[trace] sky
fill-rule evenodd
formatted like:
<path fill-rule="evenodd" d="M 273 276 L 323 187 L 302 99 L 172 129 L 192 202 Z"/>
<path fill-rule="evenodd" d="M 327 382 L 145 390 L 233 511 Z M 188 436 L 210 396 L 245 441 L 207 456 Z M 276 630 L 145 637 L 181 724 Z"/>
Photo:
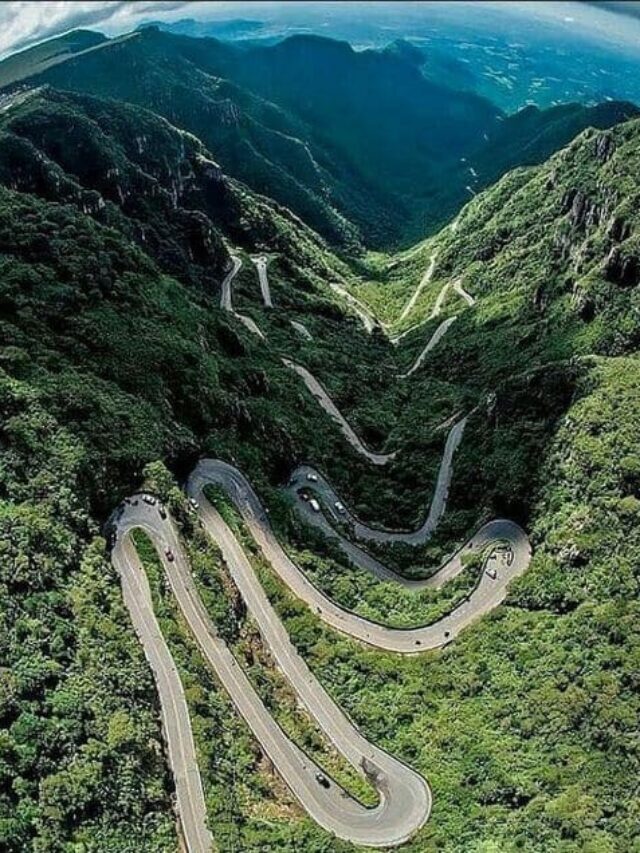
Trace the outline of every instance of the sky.
<path fill-rule="evenodd" d="M 35 42 L 40 41 L 76 28 L 88 28 L 114 34 L 134 29 L 142 19 L 153 17 L 169 17 L 194 4 L 187 2 L 120 2 L 59 2 L 23 0 L 16 2 L 0 2 L 0 56 L 23 48 Z"/>
<path fill-rule="evenodd" d="M 106 2 L 50 2 L 46 0 L 24 0 L 20 2 L 0 2 L 0 57 L 74 28 L 90 28 L 112 35 L 130 31 L 143 21 L 156 19 L 173 20 L 183 17 L 191 17 L 201 19 L 249 17 L 266 20 L 273 14 L 294 13 L 297 5 L 311 7 L 319 5 L 315 3 L 298 4 L 286 2 L 190 2 L 186 0 L 166 0 L 162 2 L 121 2 L 117 0 Z M 569 22 L 584 30 L 592 27 L 594 36 L 613 37 L 620 41 L 628 40 L 636 50 L 638 33 L 629 31 L 629 15 L 640 14 L 640 3 L 634 2 L 571 3 L 567 2 L 505 2 L 498 5 L 504 12 L 527 13 L 564 23 Z M 362 13 L 379 13 L 384 3 L 368 3 Z M 323 9 L 339 6 L 355 8 L 360 4 L 334 4 L 324 4 Z M 420 8 L 418 4 L 406 3 L 407 7 Z M 603 7 L 622 14 L 602 11 Z M 495 1 L 485 5 L 496 7 Z M 425 10 L 432 4 L 423 4 Z"/>

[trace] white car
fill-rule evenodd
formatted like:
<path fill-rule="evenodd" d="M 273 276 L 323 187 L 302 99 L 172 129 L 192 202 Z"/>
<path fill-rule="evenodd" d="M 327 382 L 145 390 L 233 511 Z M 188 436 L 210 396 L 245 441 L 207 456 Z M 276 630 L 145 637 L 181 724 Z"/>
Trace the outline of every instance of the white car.
<path fill-rule="evenodd" d="M 486 574 L 494 581 L 497 577 L 497 572 L 495 568 L 490 567 L 486 569 Z"/>
<path fill-rule="evenodd" d="M 311 507 L 314 512 L 320 512 L 320 506 L 318 502 L 315 498 L 312 498 L 309 502 L 310 507 Z"/>
<path fill-rule="evenodd" d="M 196 512 L 199 508 L 199 503 L 192 497 L 190 497 L 188 503 L 189 501 L 190 508 Z"/>
<path fill-rule="evenodd" d="M 312 473 L 307 473 L 306 477 L 308 481 L 312 482 L 316 482 L 318 481 L 318 477 L 316 474 Z"/>
<path fill-rule="evenodd" d="M 153 507 L 156 503 L 156 499 L 154 497 L 145 494 L 143 497 L 143 501 L 149 505 Z"/>
<path fill-rule="evenodd" d="M 339 501 L 334 502 L 334 506 L 337 512 L 343 515 L 346 511 L 344 505 Z"/>

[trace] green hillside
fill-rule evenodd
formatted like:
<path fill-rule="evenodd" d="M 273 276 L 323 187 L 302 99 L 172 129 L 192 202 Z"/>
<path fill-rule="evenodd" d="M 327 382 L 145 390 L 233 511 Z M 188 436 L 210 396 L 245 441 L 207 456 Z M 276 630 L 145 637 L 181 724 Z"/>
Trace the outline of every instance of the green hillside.
<path fill-rule="evenodd" d="M 472 94 L 448 89 L 423 77 L 417 55 L 409 49 L 354 51 L 348 44 L 318 37 L 295 36 L 270 47 L 236 46 L 209 38 L 190 38 L 147 28 L 131 37 L 103 43 L 104 50 L 85 52 L 43 71 L 35 61 L 30 71 L 30 84 L 50 83 L 57 88 L 124 100 L 150 109 L 200 138 L 226 173 L 285 206 L 339 248 L 351 252 L 362 244 L 385 249 L 436 230 L 469 198 L 469 188 L 476 193 L 514 166 L 541 162 L 590 124 L 608 127 L 636 110 L 629 104 L 608 103 L 594 110 L 576 104 L 546 111 L 526 110 L 509 119 L 489 102 Z M 13 57 L 0 64 L 0 79 L 6 64 L 5 81 L 11 80 Z"/>
<path fill-rule="evenodd" d="M 359 784 L 317 733 L 278 674 L 216 548 L 206 544 L 176 487 L 203 454 L 241 467 L 267 505 L 276 534 L 314 582 L 340 604 L 372 619 L 402 625 L 430 621 L 470 588 L 473 564 L 455 587 L 415 594 L 356 570 L 333 544 L 300 521 L 282 490 L 296 464 L 319 466 L 356 514 L 368 523 L 405 530 L 423 522 L 451 421 L 469 414 L 442 523 L 426 546 L 373 545 L 373 552 L 406 576 L 425 576 L 486 520 L 502 515 L 521 523 L 531 537 L 534 557 L 501 606 L 438 651 L 412 656 L 386 654 L 333 632 L 279 582 L 224 499 L 212 494 L 239 535 L 296 648 L 364 735 L 423 774 L 435 792 L 432 817 L 404 848 L 407 853 L 628 853 L 637 845 L 640 492 L 640 119 L 607 126 L 632 111 L 628 104 L 522 113 L 495 125 L 493 141 L 505 145 L 503 164 L 538 161 L 579 131 L 576 140 L 539 165 L 515 169 L 472 199 L 446 227 L 403 255 L 360 254 L 365 212 L 379 225 L 397 202 L 374 168 L 393 141 L 388 125 L 379 128 L 370 163 L 347 166 L 372 118 L 352 111 L 357 92 L 345 85 L 339 103 L 351 119 L 322 137 L 330 104 L 319 79 L 285 75 L 307 50 L 332 53 L 337 69 L 361 62 L 380 100 L 387 68 L 421 88 L 398 54 L 356 56 L 343 44 L 298 40 L 254 52 L 151 32 L 57 65 L 39 80 L 87 93 L 46 87 L 21 94 L 0 116 L 0 849 L 13 853 L 176 853 L 179 844 L 156 689 L 125 608 L 104 535 L 109 515 L 124 497 L 147 484 L 176 512 L 211 617 L 281 725 L 348 787 Z M 145 540 L 139 539 L 161 623 L 185 685 L 212 833 L 222 853 L 356 853 L 356 847 L 329 836 L 310 819 L 278 777 L 191 640 Z M 283 354 L 314 372 L 367 446 L 398 455 L 387 467 L 374 467 L 355 451 L 282 359 Z M 220 286 L 233 251 L 244 263 L 233 284 L 234 308 L 258 324 L 262 339 L 220 306 Z M 331 284 L 338 282 L 389 325 L 369 334 Z M 264 308 L 251 253 L 268 252 L 273 308 Z M 458 317 L 412 375 L 402 379 L 444 317 Z M 435 101 L 417 106 L 396 100 L 414 135 Z M 498 163 L 475 147 L 479 183 L 499 177 Z M 484 102 L 465 100 L 464 123 L 496 118 Z M 399 321 L 434 255 L 433 274 Z M 445 148 L 457 115 L 437 139 Z M 388 335 L 414 327 L 395 346 Z M 451 286 L 458 279 L 473 304 Z"/>

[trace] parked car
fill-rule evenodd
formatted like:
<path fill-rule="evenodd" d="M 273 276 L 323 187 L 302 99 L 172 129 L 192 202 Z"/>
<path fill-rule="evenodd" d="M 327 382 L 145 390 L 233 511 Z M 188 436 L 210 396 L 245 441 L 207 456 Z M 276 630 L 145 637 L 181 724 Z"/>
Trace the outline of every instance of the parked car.
<path fill-rule="evenodd" d="M 311 482 L 318 482 L 318 477 L 316 474 L 308 472 L 306 476 L 306 479 Z"/>
<path fill-rule="evenodd" d="M 197 511 L 199 508 L 199 504 L 197 500 L 192 497 L 190 497 L 188 501 L 189 505 L 192 510 Z"/>
<path fill-rule="evenodd" d="M 486 569 L 486 574 L 494 581 L 497 577 L 497 571 L 494 567 L 490 567 Z"/>
<path fill-rule="evenodd" d="M 169 562 L 173 562 L 175 558 L 173 553 L 171 549 L 167 548 L 166 550 L 165 548 L 165 554 L 166 558 Z"/>
<path fill-rule="evenodd" d="M 334 506 L 337 512 L 343 515 L 346 511 L 344 505 L 339 501 L 334 502 Z"/>
<path fill-rule="evenodd" d="M 316 512 L 320 512 L 320 506 L 318 502 L 315 498 L 313 498 L 309 500 L 309 504 L 313 511 Z"/>
<path fill-rule="evenodd" d="M 153 507 L 156 503 L 156 498 L 150 495 L 146 494 L 145 494 L 142 499 L 147 504 Z"/>
<path fill-rule="evenodd" d="M 161 519 L 165 520 L 167 518 L 167 514 L 166 510 L 162 504 L 159 504 L 158 507 L 159 514 L 161 518 Z"/>

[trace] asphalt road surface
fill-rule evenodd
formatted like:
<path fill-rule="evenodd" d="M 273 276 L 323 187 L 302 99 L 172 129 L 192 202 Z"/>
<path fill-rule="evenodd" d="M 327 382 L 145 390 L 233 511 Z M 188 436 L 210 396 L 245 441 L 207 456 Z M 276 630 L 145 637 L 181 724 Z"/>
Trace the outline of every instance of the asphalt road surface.
<path fill-rule="evenodd" d="M 411 313 L 420 295 L 424 289 L 430 282 L 434 273 L 437 259 L 437 252 L 434 252 L 431 256 L 429 265 L 417 287 L 405 306 L 397 321 L 398 324 L 402 323 L 405 318 Z"/>
<path fill-rule="evenodd" d="M 360 319 L 366 331 L 370 334 L 376 328 L 380 328 L 380 324 L 363 303 L 355 297 L 345 288 L 341 285 L 336 283 L 330 283 L 330 288 L 344 298 Z"/>
<path fill-rule="evenodd" d="M 373 452 L 366 447 L 354 431 L 319 381 L 305 368 L 287 359 L 282 358 L 283 363 L 298 374 L 303 380 L 307 388 L 321 406 L 339 426 L 347 440 L 356 450 L 373 464 L 380 466 L 385 465 L 396 456 L 396 452 L 385 454 Z"/>
<path fill-rule="evenodd" d="M 463 288 L 461 279 L 459 278 L 453 282 L 452 286 L 455 291 L 466 301 L 469 306 L 474 306 L 476 299 L 472 296 Z"/>
<path fill-rule="evenodd" d="M 263 302 L 265 307 L 269 308 L 273 307 L 268 279 L 267 267 L 268 263 L 268 258 L 264 254 L 251 259 L 257 269 Z"/>
<path fill-rule="evenodd" d="M 217 460 L 201 460 L 191 476 L 189 483 L 189 494 L 201 497 L 203 487 L 209 482 L 221 486 L 233 501 L 253 537 L 271 566 L 295 595 L 304 602 L 324 621 L 335 629 L 375 647 L 398 653 L 414 653 L 440 647 L 456 637 L 463 629 L 503 601 L 509 582 L 527 568 L 531 554 L 530 544 L 524 531 L 512 521 L 500 519 L 485 525 L 440 569 L 443 577 L 457 573 L 465 554 L 485 552 L 491 545 L 508 547 L 507 559 L 501 560 L 495 579 L 483 571 L 473 592 L 457 607 L 436 623 L 413 629 L 396 629 L 375 623 L 348 611 L 327 598 L 321 590 L 314 586 L 283 550 L 273 532 L 267 514 L 248 481 L 240 471 L 227 463 Z"/>
<path fill-rule="evenodd" d="M 309 521 L 337 540 L 350 561 L 383 579 L 395 581 L 409 588 L 438 587 L 463 571 L 466 555 L 483 553 L 483 565 L 476 586 L 463 602 L 436 622 L 413 629 L 395 629 L 367 620 L 334 603 L 312 584 L 281 547 L 271 527 L 267 512 L 242 472 L 222 461 L 204 459 L 196 466 L 188 482 L 187 493 L 198 502 L 201 524 L 220 549 L 229 572 L 276 663 L 300 701 L 330 742 L 377 790 L 380 800 L 375 808 L 364 807 L 324 773 L 279 727 L 215 628 L 200 597 L 173 521 L 138 495 L 123 504 L 114 517 L 116 536 L 111 558 L 121 578 L 124 600 L 153 672 L 161 705 L 163 729 L 176 788 L 176 804 L 188 853 L 208 853 L 214 845 L 207 824 L 203 789 L 185 696 L 176 667 L 153 612 L 149 583 L 129 535 L 137 527 L 150 535 L 183 616 L 202 653 L 274 766 L 307 813 L 326 830 L 355 844 L 380 848 L 396 846 L 409 840 L 430 816 L 432 796 L 425 778 L 366 739 L 317 681 L 291 642 L 285 628 L 268 599 L 238 539 L 203 493 L 208 483 L 221 486 L 233 502 L 265 558 L 289 589 L 329 626 L 367 644 L 392 652 L 415 654 L 451 643 L 460 631 L 504 601 L 510 581 L 526 569 L 532 554 L 527 536 L 517 524 L 501 518 L 486 524 L 429 578 L 413 582 L 392 571 L 338 531 L 329 520 L 346 524 L 354 539 L 419 544 L 431 537 L 446 508 L 454 454 L 461 440 L 467 418 L 455 422 L 448 435 L 431 504 L 424 523 L 415 531 L 390 531 L 364 525 L 343 506 L 328 481 L 312 468 L 300 467 L 289 482 L 297 510 Z M 396 454 L 377 454 L 365 447 L 320 383 L 304 368 L 284 358 L 283 363 L 296 372 L 355 449 L 376 465 L 386 465 Z M 255 323 L 233 310 L 231 285 L 241 266 L 240 258 L 232 255 L 232 267 L 222 284 L 220 305 L 256 334 L 265 337 Z M 440 324 L 406 376 L 416 371 L 456 318 L 452 317 Z M 332 285 L 356 310 L 369 332 L 379 325 L 356 299 L 338 285 Z M 430 317 L 437 317 L 450 285 L 471 305 L 474 301 L 459 281 L 443 286 Z M 264 304 L 271 308 L 266 259 L 262 255 L 256 262 Z M 315 488 L 326 512 L 316 512 L 298 495 L 302 484 Z M 436 255 L 402 314 L 406 317 L 434 272 Z M 291 321 L 301 334 L 309 334 L 304 326 Z"/>
<path fill-rule="evenodd" d="M 221 549 L 226 565 L 277 664 L 303 704 L 336 749 L 376 787 L 381 798 L 377 808 L 365 808 L 329 779 L 284 733 L 270 715 L 212 623 L 197 592 L 186 557 L 170 519 L 162 519 L 157 507 L 149 506 L 137 495 L 116 517 L 117 539 L 111 556 L 122 580 L 124 599 L 155 676 L 162 708 L 163 725 L 176 785 L 177 805 L 189 853 L 204 853 L 212 848 L 188 712 L 179 676 L 153 614 L 148 583 L 129 537 L 130 530 L 142 527 L 153 540 L 182 614 L 201 650 L 267 755 L 308 814 L 327 830 L 354 843 L 376 847 L 395 846 L 409 839 L 428 818 L 431 807 L 431 791 L 422 776 L 366 740 L 320 685 L 289 640 L 287 632 L 267 598 L 240 543 L 202 491 L 208 482 L 222 486 L 241 514 L 252 536 L 277 574 L 318 617 L 336 629 L 369 644 L 391 651 L 414 654 L 449 643 L 462 629 L 503 601 L 510 580 L 525 570 L 530 558 L 530 545 L 524 532 L 514 523 L 499 519 L 484 526 L 439 571 L 438 585 L 461 571 L 464 555 L 494 546 L 476 587 L 466 600 L 438 622 L 411 630 L 394 629 L 368 621 L 336 605 L 314 586 L 281 548 L 271 528 L 266 510 L 241 472 L 224 462 L 202 459 L 188 480 L 188 494 L 199 502 L 202 525 Z M 426 537 L 428 525 L 425 521 L 419 536 Z M 390 532 L 388 537 L 415 536 Z"/>
<path fill-rule="evenodd" d="M 413 363 L 409 370 L 401 374 L 397 374 L 397 378 L 404 379 L 410 376 L 419 369 L 428 354 L 444 336 L 450 327 L 457 318 L 456 316 L 452 316 L 441 322 L 436 329 L 423 349 Z"/>
<path fill-rule="evenodd" d="M 217 634 L 197 591 L 186 556 L 170 519 L 162 519 L 158 511 L 135 496 L 116 523 L 118 534 L 112 558 L 122 579 L 126 603 L 139 636 L 151 661 L 160 653 L 173 678 L 167 682 L 154 667 L 169 746 L 169 754 L 178 793 L 178 808 L 189 853 L 204 853 L 212 848 L 206 825 L 202 787 L 195 759 L 192 734 L 179 677 L 152 613 L 148 584 L 144 598 L 144 619 L 139 615 L 139 590 L 128 594 L 143 573 L 127 534 L 136 526 L 145 530 L 152 538 L 183 616 L 203 654 L 274 766 L 309 815 L 328 831 L 355 844 L 378 847 L 397 846 L 410 838 L 428 818 L 431 807 L 431 791 L 423 777 L 364 738 L 322 687 L 293 646 L 284 627 L 270 603 L 239 542 L 219 514 L 200 493 L 202 481 L 197 469 L 190 482 L 189 493 L 202 499 L 200 516 L 204 527 L 221 550 L 225 563 L 277 664 L 302 703 L 336 749 L 379 791 L 379 805 L 368 809 L 325 776 L 321 768 L 287 737 L 268 711 L 223 640 Z M 172 560 L 167 560 L 166 551 L 171 550 Z"/>
<path fill-rule="evenodd" d="M 446 505 L 452 477 L 454 455 L 461 442 L 468 417 L 464 417 L 454 424 L 447 437 L 429 510 L 423 523 L 417 530 L 402 532 L 370 527 L 357 519 L 348 511 L 347 507 L 320 472 L 308 465 L 299 466 L 292 475 L 289 482 L 288 489 L 295 501 L 295 507 L 306 519 L 318 527 L 323 514 L 314 511 L 307 502 L 301 499 L 299 492 L 303 487 L 312 488 L 322 500 L 337 521 L 347 524 L 354 539 L 374 541 L 388 544 L 401 542 L 415 546 L 423 544 L 432 536 L 446 510 Z M 336 512 L 335 507 L 339 503 L 344 508 L 342 513 Z"/>
<path fill-rule="evenodd" d="M 162 553 L 174 541 L 172 536 L 165 537 L 163 529 L 158 535 L 158 511 L 139 503 L 138 507 L 126 506 L 125 511 L 116 523 L 118 534 L 112 553 L 112 560 L 121 580 L 124 601 L 153 673 L 160 701 L 163 731 L 167 745 L 169 760 L 173 773 L 176 791 L 176 804 L 188 853 L 208 853 L 212 848 L 212 838 L 207 826 L 205 801 L 187 705 L 182 684 L 170 651 L 163 637 L 154 614 L 148 579 L 128 533 L 138 526 L 151 535 Z"/>
<path fill-rule="evenodd" d="M 238 320 L 254 334 L 264 340 L 264 335 L 252 318 L 243 315 L 235 311 L 233 307 L 232 294 L 232 283 L 242 266 L 242 260 L 237 256 L 231 254 L 232 264 L 231 270 L 227 274 L 224 279 L 221 286 L 221 294 L 220 307 L 228 312 Z"/>
<path fill-rule="evenodd" d="M 290 322 L 293 328 L 297 330 L 302 337 L 309 341 L 313 340 L 313 336 L 305 325 L 299 321 L 291 320 Z"/>

